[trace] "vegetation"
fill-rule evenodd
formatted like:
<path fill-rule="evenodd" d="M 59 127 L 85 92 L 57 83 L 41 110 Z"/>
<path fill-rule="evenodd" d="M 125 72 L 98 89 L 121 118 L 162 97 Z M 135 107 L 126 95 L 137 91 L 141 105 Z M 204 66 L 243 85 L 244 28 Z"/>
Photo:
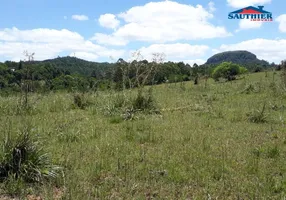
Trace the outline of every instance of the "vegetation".
<path fill-rule="evenodd" d="M 132 114 L 130 105 L 140 108 L 150 108 L 138 97 L 138 88 L 131 89 L 88 92 L 84 96 L 90 103 L 83 109 L 74 106 L 74 93 L 65 92 L 31 93 L 29 99 L 33 106 L 33 111 L 19 115 L 16 111 L 18 96 L 0 96 L 0 132 L 4 133 L 8 131 L 15 134 L 21 132 L 24 123 L 30 120 L 30 133 L 51 157 L 51 162 L 44 161 L 42 165 L 26 165 L 42 169 L 55 164 L 62 166 L 64 176 L 59 176 L 53 181 L 44 181 L 40 184 L 33 184 L 7 179 L 0 185 L 1 194 L 6 198 L 18 191 L 17 197 L 26 198 L 32 195 L 36 198 L 51 199 L 61 198 L 66 199 L 183 199 L 191 198 L 198 199 L 210 198 L 216 199 L 285 199 L 286 190 L 284 177 L 286 162 L 283 158 L 286 152 L 285 123 L 285 92 L 282 86 L 282 79 L 275 78 L 275 85 L 272 74 L 266 77 L 264 73 L 247 74 L 244 79 L 220 83 L 210 79 L 206 87 L 202 84 L 195 85 L 191 82 L 186 82 L 184 86 L 175 83 L 144 87 L 145 93 L 152 87 L 152 99 L 144 102 L 154 102 L 160 113 L 139 112 L 130 120 L 124 120 L 121 115 L 123 110 Z M 24 141 L 22 135 L 5 150 L 7 157 L 1 160 L 1 167 L 11 162 L 13 149 L 28 149 L 33 158 L 31 163 L 37 163 L 35 158 L 46 153 L 36 153 L 33 143 Z M 27 168 L 24 161 L 19 174 Z M 5 141 L 6 134 L 0 134 L 1 141 Z M 20 148 L 22 143 L 31 148 Z M 5 155 L 1 152 L 1 159 Z M 249 88 L 248 92 L 242 92 Z"/>
<path fill-rule="evenodd" d="M 4 181 L 10 177 L 17 179 L 21 179 L 24 181 L 29 183 L 34 182 L 42 182 L 48 178 L 56 178 L 57 174 L 58 167 L 53 165 L 47 154 L 43 152 L 43 150 L 32 137 L 29 132 L 23 132 L 15 138 L 11 138 L 11 135 L 7 135 L 2 145 L 2 157 L 0 163 L 0 180 Z"/>
<path fill-rule="evenodd" d="M 23 91 L 22 83 L 29 82 L 29 92 L 46 92 L 52 90 L 58 90 L 79 91 L 81 92 L 93 90 L 105 90 L 113 88 L 118 89 L 137 87 L 136 82 L 136 73 L 141 73 L 135 70 L 140 66 L 141 69 L 150 68 L 156 69 L 144 84 L 148 85 L 161 84 L 166 82 L 171 83 L 193 80 L 195 85 L 199 83 L 200 78 L 211 76 L 215 68 L 223 62 L 230 62 L 243 66 L 250 72 L 255 72 L 269 69 L 275 67 L 279 70 L 282 66 L 271 65 L 265 61 L 258 60 L 254 54 L 244 51 L 236 51 L 232 52 L 226 52 L 215 55 L 209 59 L 206 64 L 199 66 L 195 63 L 193 67 L 182 62 L 156 62 L 156 67 L 154 68 L 154 62 L 148 62 L 147 60 L 137 59 L 129 63 L 121 59 L 114 63 L 99 63 L 87 61 L 73 57 L 61 57 L 54 59 L 42 61 L 34 61 L 32 60 L 17 62 L 6 61 L 5 63 L 0 63 L 0 83 L 1 93 L 11 94 L 11 92 L 16 92 Z M 122 83 L 122 74 L 126 75 L 125 80 L 128 82 Z"/>
<path fill-rule="evenodd" d="M 122 89 L 122 74 L 127 73 L 126 75 L 131 82 L 126 82 L 124 87 L 137 87 L 136 83 L 136 73 L 142 73 L 135 70 L 141 65 L 141 70 L 145 68 L 154 68 L 154 62 L 149 62 L 145 60 L 141 61 L 134 61 L 128 64 L 123 59 L 119 59 L 117 63 L 111 64 L 102 63 L 100 64 L 86 61 L 71 57 L 67 57 L 65 58 L 57 58 L 57 59 L 40 62 L 19 62 L 21 63 L 10 62 L 0 63 L 0 88 L 2 89 L 2 93 L 8 93 L 21 91 L 21 83 L 25 80 L 32 81 L 29 88 L 30 92 L 46 92 L 52 90 L 84 91 L 97 90 L 104 90 L 112 88 Z M 165 63 L 156 64 L 156 73 L 152 72 L 153 76 L 144 82 L 148 85 L 159 84 L 166 82 L 178 82 L 190 80 L 190 75 L 191 67 L 187 64 L 181 63 L 169 62 Z"/>
<path fill-rule="evenodd" d="M 215 68 L 212 74 L 212 77 L 217 81 L 220 79 L 218 78 L 223 78 L 229 81 L 234 80 L 235 80 L 237 75 L 243 74 L 247 72 L 247 69 L 238 65 L 239 64 L 234 64 L 230 62 L 224 62 L 219 65 L 219 66 Z"/>
<path fill-rule="evenodd" d="M 103 69 L 100 76 L 75 73 L 61 69 L 49 63 L 29 61 L 17 63 L 9 62 L 0 65 L 0 83 L 1 88 L 0 103 L 0 139 L 2 147 L 0 151 L 0 199 L 167 199 L 286 199 L 286 186 L 285 182 L 286 162 L 283 158 L 286 154 L 285 119 L 286 98 L 285 89 L 285 61 L 279 65 L 281 71 L 267 71 L 267 73 L 248 73 L 241 80 L 235 77 L 246 72 L 246 68 L 234 63 L 226 62 L 211 66 L 204 65 L 191 67 L 182 63 L 164 62 L 163 54 L 155 54 L 152 62 L 137 58 L 141 55 L 137 53 L 135 61 L 129 62 L 120 59 L 107 69 Z M 221 78 L 232 81 L 217 82 Z"/>

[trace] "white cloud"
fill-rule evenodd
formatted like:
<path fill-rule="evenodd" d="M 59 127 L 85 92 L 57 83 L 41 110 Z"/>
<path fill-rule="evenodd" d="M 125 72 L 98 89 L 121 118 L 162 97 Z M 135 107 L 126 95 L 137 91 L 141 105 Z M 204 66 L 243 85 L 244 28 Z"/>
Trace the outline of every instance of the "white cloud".
<path fill-rule="evenodd" d="M 208 6 L 209 12 L 213 13 L 212 12 L 216 11 L 215 4 L 215 3 L 211 1 L 211 2 L 208 3 Z"/>
<path fill-rule="evenodd" d="M 268 61 L 271 62 L 280 63 L 280 61 L 285 59 L 286 57 L 286 50 L 285 52 L 286 40 L 284 39 L 279 39 L 271 40 L 259 38 L 256 39 L 244 41 L 236 44 L 223 45 L 218 49 L 213 50 L 214 54 L 215 53 L 232 50 L 246 50 L 256 54 L 259 59 L 263 59 Z"/>
<path fill-rule="evenodd" d="M 122 46 L 127 44 L 129 42 L 124 39 L 119 37 L 112 36 L 114 35 L 110 35 L 99 33 L 97 33 L 90 39 L 95 41 L 99 44 L 103 44 L 117 46 Z"/>
<path fill-rule="evenodd" d="M 240 8 L 248 6 L 260 5 L 264 5 L 268 3 L 271 3 L 272 0 L 227 0 L 228 5 L 230 5 L 232 7 L 236 8 Z"/>
<path fill-rule="evenodd" d="M 143 6 L 139 6 L 133 7 L 125 12 L 119 14 L 118 17 L 122 19 L 125 23 L 125 24 L 117 28 L 112 34 L 113 37 L 122 38 L 127 41 L 143 41 L 160 43 L 169 42 L 180 40 L 191 40 L 224 37 L 230 36 L 231 34 L 227 32 L 224 27 L 213 25 L 208 21 L 214 17 L 208 10 L 199 5 L 195 7 L 191 5 L 182 4 L 172 1 L 163 1 L 159 2 L 152 2 L 148 3 Z"/>
<path fill-rule="evenodd" d="M 15 27 L 11 29 L 7 28 L 1 31 L 0 29 L 0 41 L 10 41 L 35 42 L 41 42 L 48 43 L 46 42 L 53 43 L 60 43 L 63 41 L 69 42 L 81 40 L 85 39 L 79 34 L 75 32 L 72 32 L 66 29 L 59 30 L 42 28 L 29 30 L 20 30 Z"/>
<path fill-rule="evenodd" d="M 89 17 L 85 15 L 72 15 L 72 19 L 76 20 L 83 21 L 89 20 Z"/>
<path fill-rule="evenodd" d="M 151 60 L 152 60 L 152 54 L 155 53 L 162 53 L 167 57 L 164 59 L 169 60 L 176 61 L 189 60 L 190 62 L 190 58 L 195 58 L 204 56 L 209 49 L 209 47 L 205 45 L 193 45 L 180 43 L 177 43 L 173 44 L 154 44 L 147 47 L 143 47 L 138 50 L 140 52 L 144 59 Z"/>
<path fill-rule="evenodd" d="M 112 14 L 103 14 L 105 15 L 101 15 L 98 20 L 101 26 L 106 27 L 104 28 L 109 28 L 113 29 L 117 28 L 120 24 L 120 22 L 117 18 L 116 20 L 116 16 Z"/>
<path fill-rule="evenodd" d="M 276 19 L 276 20 L 279 24 L 279 30 L 282 32 L 286 32 L 286 14 L 285 14 L 278 16 Z"/>
<path fill-rule="evenodd" d="M 8 59 L 19 61 L 20 59 L 24 59 L 23 52 L 24 50 L 28 50 L 30 52 L 35 52 L 35 60 L 42 60 L 52 58 L 57 56 L 62 53 L 66 53 L 79 52 L 79 56 L 87 58 L 94 60 L 100 57 L 107 57 L 112 56 L 118 58 L 124 55 L 125 51 L 121 50 L 109 49 L 93 43 L 89 40 L 85 40 L 82 36 L 75 32 L 70 31 L 65 29 L 62 30 L 46 29 L 20 30 L 16 28 L 0 30 L 0 55 Z"/>
<path fill-rule="evenodd" d="M 257 29 L 261 27 L 263 23 L 264 22 L 256 21 L 252 21 L 248 19 L 242 19 L 244 20 L 240 20 L 239 25 L 239 29 L 237 31 L 248 29 Z"/>

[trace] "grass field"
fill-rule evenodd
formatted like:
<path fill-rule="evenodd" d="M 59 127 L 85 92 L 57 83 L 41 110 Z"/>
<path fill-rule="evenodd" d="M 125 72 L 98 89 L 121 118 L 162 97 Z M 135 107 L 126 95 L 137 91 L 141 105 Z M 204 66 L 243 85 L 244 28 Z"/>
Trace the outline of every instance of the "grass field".
<path fill-rule="evenodd" d="M 0 97 L 0 138 L 2 142 L 8 133 L 15 134 L 26 128 L 36 137 L 55 164 L 62 167 L 63 171 L 56 180 L 37 185 L 25 184 L 16 180 L 1 184 L 1 192 L 6 199 L 11 194 L 16 193 L 18 197 L 32 199 L 38 197 L 45 199 L 77 199 L 81 200 L 96 199 L 286 199 L 286 129 L 285 125 L 286 115 L 286 93 L 281 87 L 279 74 L 268 72 L 248 75 L 233 82 L 219 83 L 209 80 L 206 86 L 203 79 L 197 87 L 191 82 L 153 86 L 153 95 L 161 114 L 140 114 L 135 116 L 133 120 L 122 120 L 116 109 L 117 98 L 124 98 L 120 92 L 109 91 L 85 94 L 90 105 L 84 109 L 75 108 L 73 94 L 64 93 L 32 94 L 29 100 L 32 107 L 27 115 L 22 113 L 17 108 L 19 97 Z M 125 91 L 126 98 L 136 94 L 136 91 Z"/>

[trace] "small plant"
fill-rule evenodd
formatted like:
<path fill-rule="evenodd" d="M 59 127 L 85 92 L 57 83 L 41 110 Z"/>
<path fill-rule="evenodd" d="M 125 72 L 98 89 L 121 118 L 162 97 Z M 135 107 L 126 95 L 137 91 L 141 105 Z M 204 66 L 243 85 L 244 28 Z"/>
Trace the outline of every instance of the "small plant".
<path fill-rule="evenodd" d="M 198 85 L 199 83 L 199 76 L 197 76 L 199 75 L 195 76 L 194 83 L 194 85 Z"/>
<path fill-rule="evenodd" d="M 280 152 L 277 146 L 273 147 L 268 148 L 267 155 L 268 158 L 277 158 L 279 156 Z"/>
<path fill-rule="evenodd" d="M 137 117 L 136 114 L 137 111 L 132 108 L 130 109 L 126 109 L 125 113 L 122 115 L 124 120 L 134 120 L 139 118 Z"/>
<path fill-rule="evenodd" d="M 76 93 L 76 95 L 75 93 L 73 97 L 74 101 L 74 105 L 79 108 L 82 109 L 84 109 L 90 104 L 87 99 L 85 95 L 84 94 Z"/>
<path fill-rule="evenodd" d="M 153 100 L 152 89 L 151 87 L 148 91 L 144 93 L 143 90 L 138 90 L 137 97 L 133 100 L 132 105 L 135 110 L 146 111 L 151 111 L 155 109 L 156 108 L 154 98 Z"/>
<path fill-rule="evenodd" d="M 286 86 L 286 60 L 283 60 L 281 63 L 281 67 L 282 71 L 281 76 L 281 81 L 284 88 L 285 90 Z"/>
<path fill-rule="evenodd" d="M 116 95 L 116 98 L 114 103 L 114 107 L 116 108 L 120 108 L 124 107 L 127 103 L 127 98 L 123 95 L 121 94 L 119 95 L 120 94 Z"/>
<path fill-rule="evenodd" d="M 247 85 L 243 91 L 242 92 L 242 93 L 249 94 L 255 92 L 256 92 L 255 86 L 252 84 L 248 84 L 250 85 Z"/>
<path fill-rule="evenodd" d="M 53 165 L 47 154 L 43 152 L 43 149 L 39 145 L 32 137 L 30 133 L 25 131 L 16 138 L 11 138 L 10 134 L 7 135 L 3 143 L 2 150 L 3 150 L 2 155 L 0 162 L 0 181 L 6 181 L 12 178 L 16 180 L 21 180 L 21 179 L 25 182 L 31 183 L 38 182 L 42 182 L 46 179 L 53 178 L 57 177 L 57 172 L 60 168 L 54 165 Z"/>
<path fill-rule="evenodd" d="M 267 122 L 267 115 L 265 113 L 266 105 L 265 102 L 261 110 L 256 110 L 252 112 L 247 114 L 248 115 L 248 119 L 250 122 L 257 123 L 263 123 Z"/>
<path fill-rule="evenodd" d="M 110 120 L 110 123 L 113 124 L 118 124 L 123 121 L 122 117 L 117 115 L 113 116 L 112 116 Z"/>

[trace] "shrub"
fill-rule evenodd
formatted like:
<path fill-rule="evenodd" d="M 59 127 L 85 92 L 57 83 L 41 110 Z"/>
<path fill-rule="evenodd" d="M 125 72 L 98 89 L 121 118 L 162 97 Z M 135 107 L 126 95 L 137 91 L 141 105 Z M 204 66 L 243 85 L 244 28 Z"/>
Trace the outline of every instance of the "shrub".
<path fill-rule="evenodd" d="M 43 149 L 39 145 L 32 137 L 29 132 L 25 132 L 20 134 L 17 138 L 13 138 L 8 134 L 3 144 L 2 151 L 3 149 L 2 156 L 0 162 L 0 179 L 3 181 L 10 179 L 11 177 L 16 180 L 21 179 L 26 182 L 32 183 L 33 182 L 41 182 L 49 178 L 54 178 L 58 176 L 57 172 L 60 168 L 54 165 L 53 165 L 47 154 L 43 152 Z"/>
<path fill-rule="evenodd" d="M 85 109 L 90 103 L 90 101 L 89 103 L 86 97 L 83 93 L 76 93 L 76 95 L 75 93 L 73 97 L 74 99 L 74 105 L 79 108 L 81 109 Z"/>
<path fill-rule="evenodd" d="M 247 72 L 247 69 L 243 67 L 240 66 L 240 65 L 229 62 L 224 62 L 222 63 L 214 69 L 213 74 L 212 72 L 212 77 L 217 81 L 221 78 L 227 79 L 229 81 L 234 80 L 236 79 L 236 75 L 242 74 Z"/>
<path fill-rule="evenodd" d="M 137 97 L 133 100 L 132 105 L 135 110 L 146 111 L 150 111 L 155 109 L 156 108 L 154 100 L 152 94 L 152 90 L 150 89 L 149 88 L 148 92 L 144 93 L 143 90 L 138 90 L 138 92 Z"/>

